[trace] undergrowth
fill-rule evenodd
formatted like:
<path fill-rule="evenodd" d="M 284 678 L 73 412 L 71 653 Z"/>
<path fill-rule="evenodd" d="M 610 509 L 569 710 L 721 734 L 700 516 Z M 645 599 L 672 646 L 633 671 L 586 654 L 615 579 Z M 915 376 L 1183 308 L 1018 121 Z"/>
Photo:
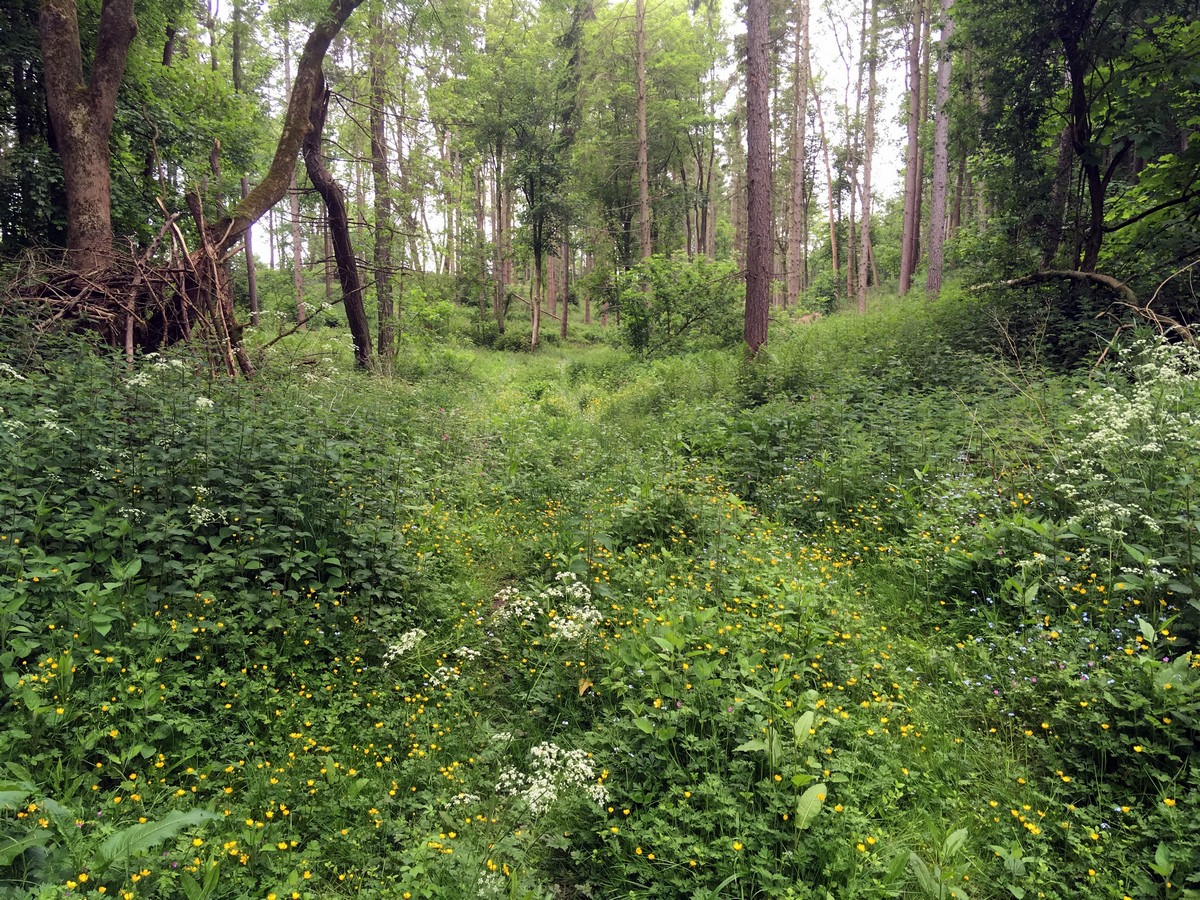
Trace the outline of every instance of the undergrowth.
<path fill-rule="evenodd" d="M 1200 781 L 1195 764 L 1200 683 L 1193 561 L 1197 364 L 1187 350 L 1131 341 L 1095 374 L 1050 373 L 1010 340 L 968 339 L 961 309 L 945 306 L 830 319 L 773 335 L 769 359 L 750 367 L 725 350 L 636 361 L 613 347 L 550 348 L 536 354 L 424 349 L 392 381 L 347 374 L 342 356 L 280 353 L 252 385 L 209 380 L 186 354 L 139 359 L 133 368 L 73 345 L 0 365 L 0 669 L 7 692 L 0 718 L 0 897 L 249 897 L 1193 897 L 1200 888 Z"/>

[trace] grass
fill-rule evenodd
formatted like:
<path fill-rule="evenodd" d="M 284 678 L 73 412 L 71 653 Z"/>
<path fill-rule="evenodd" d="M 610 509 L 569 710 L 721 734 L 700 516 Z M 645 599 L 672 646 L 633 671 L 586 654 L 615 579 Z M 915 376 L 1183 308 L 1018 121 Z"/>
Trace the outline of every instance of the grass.
<path fill-rule="evenodd" d="M 721 350 L 640 361 L 602 343 L 519 354 L 415 344 L 391 381 L 350 374 L 342 345 L 310 334 L 285 343 L 253 385 L 205 380 L 186 356 L 140 360 L 136 373 L 72 344 L 1 371 L 0 668 L 8 694 L 0 718 L 0 897 L 871 897 L 1191 897 L 1200 889 L 1200 781 L 1194 761 L 1200 681 L 1191 567 L 1194 369 L 1166 351 L 1144 348 L 1092 381 L 994 353 L 974 310 L 893 305 L 866 319 L 842 315 L 772 336 L 772 359 L 756 368 Z"/>

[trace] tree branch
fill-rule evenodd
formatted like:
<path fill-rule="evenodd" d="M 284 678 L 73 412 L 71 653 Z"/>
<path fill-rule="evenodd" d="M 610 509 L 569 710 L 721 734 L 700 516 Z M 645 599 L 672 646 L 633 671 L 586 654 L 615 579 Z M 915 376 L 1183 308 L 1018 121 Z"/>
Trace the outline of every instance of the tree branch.
<path fill-rule="evenodd" d="M 1061 280 L 1068 280 L 1097 283 L 1106 287 L 1118 294 L 1129 303 L 1136 305 L 1138 301 L 1136 295 L 1128 285 L 1111 276 L 1095 272 L 1071 270 L 1043 270 L 1028 275 L 1008 280 L 977 285 L 970 289 L 975 292 L 999 287 L 1010 287 Z"/>
<path fill-rule="evenodd" d="M 320 78 L 323 59 L 333 39 L 346 21 L 363 0 L 331 0 L 329 8 L 310 34 L 299 59 L 281 134 L 272 163 L 265 178 L 246 195 L 230 215 L 214 226 L 214 231 L 223 233 L 215 249 L 222 253 L 239 240 L 243 232 L 286 194 L 309 123 L 309 114 Z"/>

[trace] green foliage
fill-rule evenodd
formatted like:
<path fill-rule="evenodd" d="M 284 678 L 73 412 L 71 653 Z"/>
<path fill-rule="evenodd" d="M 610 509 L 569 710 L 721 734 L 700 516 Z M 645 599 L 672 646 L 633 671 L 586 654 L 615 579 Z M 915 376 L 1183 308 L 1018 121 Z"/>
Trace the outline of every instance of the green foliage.
<path fill-rule="evenodd" d="M 255 384 L 211 382 L 185 357 L 139 359 L 134 369 L 67 346 L 35 358 L 13 345 L 0 372 L 0 671 L 6 688 L 0 731 L 0 894 L 15 896 L 300 897 L 626 896 L 663 897 L 1173 897 L 1197 890 L 1200 696 L 1188 554 L 1195 364 L 1192 352 L 1155 343 L 1113 348 L 1120 365 L 1071 378 L 1038 368 L 1035 336 L 1015 355 L 976 319 L 996 298 L 958 298 L 778 329 L 762 365 L 743 369 L 739 348 L 639 359 L 613 347 L 545 347 L 536 355 L 435 348 L 415 334 L 398 359 L 403 379 L 370 379 L 342 370 L 319 329 L 275 347 Z"/>
<path fill-rule="evenodd" d="M 660 355 L 710 347 L 730 347 L 740 339 L 740 306 L 743 302 L 744 285 L 733 264 L 713 262 L 703 255 L 689 259 L 657 257 L 642 261 L 621 276 L 620 304 L 624 334 L 630 348 L 639 354 Z"/>

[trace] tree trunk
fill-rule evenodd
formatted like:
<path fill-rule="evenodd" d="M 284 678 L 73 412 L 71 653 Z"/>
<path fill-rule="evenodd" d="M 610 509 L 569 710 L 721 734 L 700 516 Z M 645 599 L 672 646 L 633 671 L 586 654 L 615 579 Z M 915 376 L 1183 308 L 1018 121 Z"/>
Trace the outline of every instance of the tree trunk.
<path fill-rule="evenodd" d="M 493 300 L 493 310 L 499 333 L 504 334 L 507 309 L 507 288 L 509 281 L 508 258 L 506 252 L 507 229 L 505 216 L 507 208 L 502 176 L 503 143 L 499 143 L 495 149 L 494 184 L 493 230 L 495 259 L 494 264 L 495 292 Z"/>
<path fill-rule="evenodd" d="M 302 242 L 300 232 L 300 209 L 299 194 L 296 187 L 294 159 L 291 170 L 287 189 L 290 207 L 290 229 L 292 252 L 293 284 L 297 323 L 303 327 L 307 322 L 306 308 L 304 302 L 304 286 L 302 266 Z M 288 100 L 290 105 L 292 90 L 289 23 L 285 20 L 283 24 L 283 58 L 285 81 L 288 85 Z"/>
<path fill-rule="evenodd" d="M 562 262 L 563 286 L 562 311 L 560 323 L 560 337 L 564 342 L 568 336 L 568 325 L 571 277 L 571 256 L 572 252 L 570 244 L 569 237 L 564 237 L 561 245 L 560 254 Z"/>
<path fill-rule="evenodd" d="M 584 316 L 584 325 L 590 325 L 592 321 L 591 310 L 591 296 L 590 279 L 585 277 L 591 275 L 593 268 L 593 256 L 591 251 L 585 251 L 584 262 L 584 268 L 585 282 L 583 290 Z"/>
<path fill-rule="evenodd" d="M 481 322 L 487 317 L 488 296 L 486 287 L 488 278 L 486 258 L 484 248 L 486 217 L 485 204 L 486 181 L 483 166 L 479 165 L 472 168 L 473 206 L 475 222 L 475 239 L 474 243 L 479 313 Z"/>
<path fill-rule="evenodd" d="M 245 252 L 248 300 L 252 325 L 257 328 L 260 324 L 260 306 L 257 286 L 256 267 L 253 249 L 253 228 L 248 228 L 245 233 Z M 241 179 L 241 194 L 243 198 L 249 193 L 248 178 L 244 175 Z"/>
<path fill-rule="evenodd" d="M 540 337 L 541 311 L 542 299 L 543 253 L 540 247 L 534 247 L 533 293 L 531 307 L 531 349 L 535 350 L 539 347 Z"/>
<path fill-rule="evenodd" d="M 871 227 L 872 199 L 871 195 L 873 154 L 875 139 L 875 111 L 877 96 L 878 36 L 878 0 L 870 0 L 870 19 L 869 32 L 864 43 L 867 60 L 868 83 L 867 87 L 865 120 L 863 136 L 863 154 L 861 190 L 860 243 L 858 266 L 858 302 L 860 312 L 865 313 L 867 309 L 867 293 L 872 256 Z"/>
<path fill-rule="evenodd" d="M 828 220 L 831 251 L 832 267 L 835 283 L 839 272 L 839 260 L 834 203 L 834 184 L 830 156 L 829 143 L 825 126 L 820 95 L 816 90 L 810 79 L 810 85 L 813 89 L 813 95 L 823 153 L 824 165 L 827 179 L 828 211 Z"/>
<path fill-rule="evenodd" d="M 929 259 L 925 289 L 928 299 L 935 299 L 941 292 L 944 243 L 947 235 L 946 216 L 949 160 L 948 153 L 949 123 L 948 104 L 951 73 L 951 53 L 949 47 L 955 23 L 949 11 L 952 0 L 941 0 L 942 30 L 936 80 L 935 127 L 930 222 Z"/>
<path fill-rule="evenodd" d="M 231 69 L 234 91 L 240 94 L 243 90 L 242 69 L 242 32 L 245 27 L 244 18 L 244 0 L 235 0 L 233 7 Z M 244 252 L 246 267 L 248 301 L 252 326 L 258 327 L 260 323 L 259 297 L 257 288 L 256 265 L 253 248 L 253 228 L 248 228 L 245 233 Z M 243 175 L 240 180 L 241 198 L 245 198 L 249 192 L 249 183 L 247 175 Z"/>
<path fill-rule="evenodd" d="M 919 103 L 919 120 L 922 125 L 929 119 L 929 112 L 931 57 L 931 28 L 933 0 L 924 0 L 923 7 L 922 44 L 922 58 Z M 912 237 L 913 241 L 912 259 L 914 277 L 920 261 L 922 246 L 923 207 L 925 195 L 925 179 L 926 156 L 922 148 L 917 157 L 917 186 L 915 220 L 915 226 Z"/>
<path fill-rule="evenodd" d="M 768 116 L 770 65 L 768 22 L 768 0 L 748 0 L 746 15 L 747 36 L 747 213 L 746 290 L 744 337 L 749 355 L 755 358 L 767 339 L 770 297 L 772 253 L 770 227 L 770 203 L 771 177 L 769 163 L 771 144 Z"/>
<path fill-rule="evenodd" d="M 387 132 L 385 123 L 386 101 L 383 63 L 385 39 L 383 28 L 382 3 L 373 10 L 370 27 L 369 66 L 370 98 L 369 117 L 371 165 L 373 183 L 374 227 L 373 261 L 378 327 L 378 356 L 385 371 L 390 368 L 395 352 L 394 327 L 395 314 L 392 275 L 392 247 L 393 237 L 391 189 L 389 181 Z"/>
<path fill-rule="evenodd" d="M 961 227 L 963 203 L 966 187 L 966 169 L 967 159 L 965 151 L 958 159 L 954 197 L 951 207 L 948 229 L 948 236 L 954 236 Z"/>
<path fill-rule="evenodd" d="M 245 231 L 286 194 L 295 170 L 295 163 L 308 127 L 308 117 L 324 57 L 333 39 L 346 21 L 363 0 L 331 0 L 330 4 L 309 35 L 296 67 L 296 71 L 285 113 L 283 127 L 271 165 L 265 177 L 229 214 L 213 226 L 213 234 L 220 238 L 215 248 L 222 253 L 241 240 Z"/>
<path fill-rule="evenodd" d="M 636 75 L 637 161 L 639 196 L 639 225 L 641 258 L 648 258 L 652 255 L 648 160 L 646 63 L 645 50 L 645 0 L 635 0 Z"/>
<path fill-rule="evenodd" d="M 1048 268 L 1052 266 L 1061 244 L 1073 169 L 1072 125 L 1068 124 L 1063 127 L 1059 136 L 1055 175 L 1052 191 L 1049 216 L 1046 226 L 1041 264 L 1041 268 Z"/>
<path fill-rule="evenodd" d="M 807 195 L 805 184 L 807 162 L 805 140 L 807 109 L 807 92 L 809 61 L 809 0 L 799 0 L 794 47 L 792 90 L 793 94 L 792 114 L 791 179 L 791 216 L 789 232 L 787 303 L 794 306 L 798 304 L 802 286 L 804 224 L 807 217 Z"/>
<path fill-rule="evenodd" d="M 208 0 L 207 7 L 207 13 L 205 25 L 209 37 L 210 51 L 210 67 L 212 72 L 216 73 L 218 70 L 218 60 L 216 50 L 216 25 L 214 4 L 212 0 Z"/>
<path fill-rule="evenodd" d="M 922 32 L 923 0 L 914 0 L 908 51 L 907 89 L 909 102 L 907 117 L 907 137 L 905 167 L 904 205 L 898 292 L 902 297 L 910 290 L 915 264 L 913 253 L 915 247 L 914 234 L 919 225 L 919 197 L 920 189 L 918 159 L 920 155 L 919 140 L 920 114 L 920 61 L 921 57 L 920 38 Z"/>
<path fill-rule="evenodd" d="M 547 261 L 547 268 L 546 272 L 547 282 L 546 290 L 548 309 L 549 314 L 553 317 L 557 317 L 558 296 L 559 292 L 558 279 L 558 259 L 552 254 Z"/>
<path fill-rule="evenodd" d="M 308 175 L 326 205 L 326 232 L 332 241 L 338 279 L 340 283 L 343 304 L 354 343 L 354 354 L 357 367 L 366 370 L 371 368 L 371 339 L 368 321 L 363 303 L 362 288 L 351 240 L 344 192 L 326 168 L 321 153 L 320 144 L 327 113 L 329 92 L 318 82 L 319 93 L 314 96 L 310 114 L 311 127 L 303 142 L 303 154 Z"/>
<path fill-rule="evenodd" d="M 89 79 L 84 79 L 76 0 L 41 0 L 38 25 L 42 52 L 48 113 L 62 167 L 67 204 L 67 236 L 68 262 L 74 271 L 84 273 L 106 268 L 111 261 L 113 238 L 111 218 L 111 182 L 109 144 L 117 98 L 129 50 L 137 31 L 133 0 L 103 0 L 96 35 L 96 42 Z"/>

